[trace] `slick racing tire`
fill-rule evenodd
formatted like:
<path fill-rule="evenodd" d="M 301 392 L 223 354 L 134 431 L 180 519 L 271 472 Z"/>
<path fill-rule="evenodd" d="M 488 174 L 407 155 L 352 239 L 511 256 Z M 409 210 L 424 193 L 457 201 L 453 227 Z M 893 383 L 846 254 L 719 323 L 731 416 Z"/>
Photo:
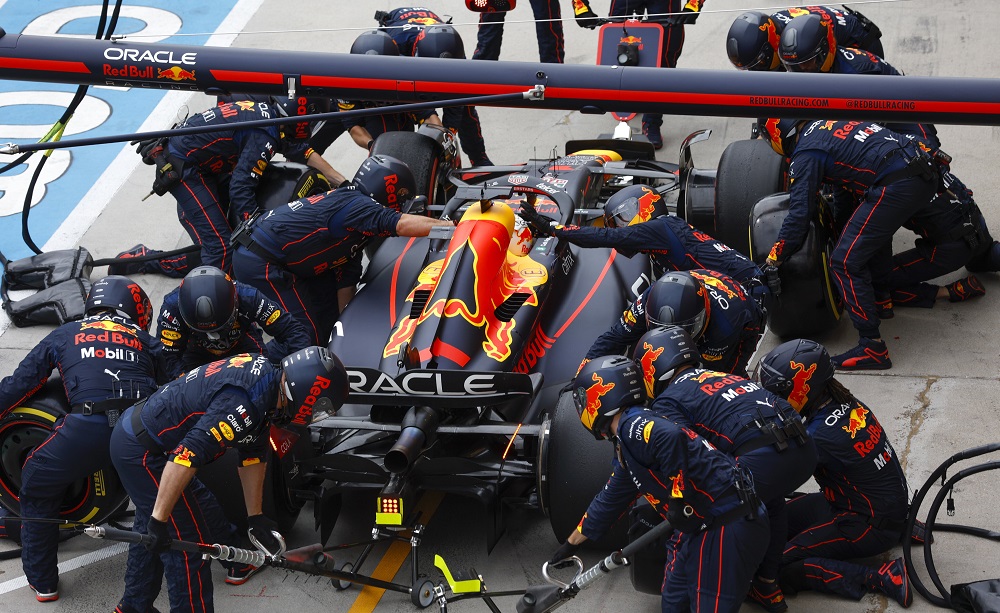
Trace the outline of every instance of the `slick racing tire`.
<path fill-rule="evenodd" d="M 221 507 L 226 518 L 235 525 L 239 534 L 245 534 L 248 528 L 247 516 L 242 487 L 239 477 L 237 451 L 230 449 L 223 456 L 201 468 L 197 477 L 212 493 Z M 285 479 L 279 473 L 281 463 L 269 460 L 265 477 L 262 509 L 264 514 L 276 522 L 280 533 L 287 534 L 295 524 L 301 506 L 291 507 L 289 491 L 284 486 Z"/>
<path fill-rule="evenodd" d="M 560 397 L 551 416 L 550 429 L 540 447 L 540 463 L 545 462 L 540 468 L 544 477 L 540 490 L 543 508 L 547 509 L 551 526 L 557 539 L 561 542 L 574 530 L 594 497 L 604 486 L 611 473 L 613 446 L 606 442 L 596 440 L 582 425 L 574 407 L 571 393 L 564 393 Z M 611 550 L 619 549 L 627 545 L 627 514 L 623 514 L 623 518 L 618 520 L 602 538 L 592 542 L 596 548 Z"/>
<path fill-rule="evenodd" d="M 814 219 L 801 249 L 789 257 L 779 268 L 782 290 L 778 300 L 772 300 L 768 307 L 768 328 L 780 338 L 785 339 L 820 335 L 833 329 L 838 325 L 843 308 L 839 292 L 834 285 L 828 265 L 832 243 L 823 225 Z M 751 215 L 751 228 L 752 258 L 756 264 L 763 264 L 787 215 L 789 199 L 788 193 L 779 193 L 764 198 L 754 205 Z"/>
<path fill-rule="evenodd" d="M 715 191 L 715 231 L 712 235 L 718 240 L 745 255 L 750 256 L 749 233 L 750 215 L 752 207 L 763 197 L 786 190 L 787 166 L 783 158 L 775 153 L 766 141 L 758 139 L 732 142 L 724 151 L 719 161 Z"/>
<path fill-rule="evenodd" d="M 450 170 L 442 166 L 442 146 L 430 137 L 416 132 L 402 131 L 391 131 L 379 135 L 372 148 L 371 155 L 387 155 L 398 159 L 407 164 L 413 175 L 416 185 L 416 195 L 426 195 L 429 204 L 443 205 L 447 202 L 448 196 L 443 187 L 444 178 L 441 174 L 445 174 Z"/>
<path fill-rule="evenodd" d="M 256 199 L 259 205 L 263 210 L 268 211 L 292 201 L 329 191 L 331 186 L 327 178 L 318 171 L 305 165 L 289 162 L 277 162 L 268 165 L 261 179 L 260 184 L 256 191 Z"/>
<path fill-rule="evenodd" d="M 17 407 L 0 422 L 0 504 L 13 514 L 20 516 L 20 505 L 18 495 L 21 483 L 22 466 L 33 449 L 48 438 L 57 420 L 68 413 L 61 386 L 50 380 L 47 388 Z M 100 524 L 112 517 L 128 504 L 127 494 L 112 466 L 108 466 L 69 488 L 62 503 L 59 518 L 70 521 Z"/>

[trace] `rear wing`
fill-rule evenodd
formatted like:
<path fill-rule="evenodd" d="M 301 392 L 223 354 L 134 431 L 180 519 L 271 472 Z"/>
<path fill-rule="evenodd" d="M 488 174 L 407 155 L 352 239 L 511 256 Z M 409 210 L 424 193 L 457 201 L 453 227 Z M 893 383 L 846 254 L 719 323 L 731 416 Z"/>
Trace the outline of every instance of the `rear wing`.
<path fill-rule="evenodd" d="M 445 408 L 460 408 L 474 406 L 490 406 L 528 398 L 534 395 L 541 385 L 542 378 L 540 374 L 529 375 L 520 373 L 434 369 L 416 369 L 406 371 L 394 377 L 377 369 L 361 368 L 349 368 L 347 372 L 350 388 L 348 403 L 395 406 L 425 406 Z"/>

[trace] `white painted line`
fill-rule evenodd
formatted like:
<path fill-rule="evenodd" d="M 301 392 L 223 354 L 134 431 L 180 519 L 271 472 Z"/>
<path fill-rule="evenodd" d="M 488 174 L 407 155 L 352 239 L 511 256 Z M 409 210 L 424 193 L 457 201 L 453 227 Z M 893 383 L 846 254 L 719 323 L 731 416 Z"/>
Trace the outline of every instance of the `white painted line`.
<path fill-rule="evenodd" d="M 64 574 L 77 569 L 118 555 L 127 551 L 128 544 L 124 543 L 117 543 L 68 560 L 58 564 L 59 574 Z M 22 576 L 0 583 L 0 595 L 28 586 L 28 582 L 25 576 Z"/>
<path fill-rule="evenodd" d="M 107 206 L 115 194 L 139 165 L 141 160 L 131 146 L 123 145 L 121 150 L 106 170 L 94 183 L 93 187 L 82 197 L 79 203 L 42 247 L 43 251 L 74 248 Z M 240 0 L 223 20 L 215 31 L 224 33 L 211 36 L 205 46 L 228 47 L 265 0 Z M 139 132 L 162 129 L 175 118 L 177 110 L 191 94 L 183 92 L 168 92 L 140 127 Z M 7 315 L 0 310 L 0 337 L 11 323 Z M 111 257 L 112 254 L 98 254 L 102 257 Z M 0 8 L 7 1 L 0 0 Z"/>

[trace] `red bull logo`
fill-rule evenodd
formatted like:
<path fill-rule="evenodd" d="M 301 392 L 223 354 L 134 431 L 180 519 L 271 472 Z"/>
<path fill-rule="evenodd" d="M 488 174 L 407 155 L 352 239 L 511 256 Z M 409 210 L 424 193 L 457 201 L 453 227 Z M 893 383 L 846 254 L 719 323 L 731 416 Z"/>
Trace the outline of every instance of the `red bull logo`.
<path fill-rule="evenodd" d="M 416 24 L 426 26 L 436 25 L 441 23 L 439 20 L 431 17 L 416 17 L 406 20 L 411 24 Z"/>
<path fill-rule="evenodd" d="M 809 10 L 804 8 L 803 8 L 791 8 L 787 10 L 789 14 L 792 18 L 811 14 Z"/>
<path fill-rule="evenodd" d="M 647 187 L 642 186 L 643 195 L 638 198 L 638 211 L 636 217 L 631 220 L 629 226 L 639 223 L 643 223 L 652 219 L 656 211 L 657 205 L 663 198 L 655 191 Z"/>
<path fill-rule="evenodd" d="M 713 289 L 720 293 L 725 294 L 727 298 L 732 299 L 736 298 L 739 294 L 735 290 L 730 288 L 722 279 L 708 275 L 703 275 L 699 273 L 691 272 L 692 276 L 701 281 L 703 285 L 710 289 Z"/>
<path fill-rule="evenodd" d="M 157 77 L 163 79 L 168 79 L 179 82 L 185 80 L 195 80 L 195 72 L 184 69 L 178 66 L 173 66 L 168 69 L 159 69 L 158 72 Z"/>
<path fill-rule="evenodd" d="M 592 429 L 599 410 L 602 405 L 601 398 L 615 387 L 615 383 L 609 383 L 605 384 L 602 378 L 597 372 L 592 374 L 593 385 L 586 389 L 585 394 L 586 401 L 583 413 L 581 415 L 581 420 L 588 429 Z"/>
<path fill-rule="evenodd" d="M 642 38 L 630 35 L 620 38 L 619 44 L 633 45 L 639 50 L 643 50 Z"/>
<path fill-rule="evenodd" d="M 816 371 L 817 364 L 813 364 L 807 369 L 804 364 L 791 361 L 789 366 L 796 371 L 792 377 L 792 389 L 788 397 L 789 402 L 798 412 L 803 408 L 808 401 L 808 395 L 811 389 L 808 382 Z"/>
<path fill-rule="evenodd" d="M 643 346 L 644 352 L 640 360 L 640 365 L 642 372 L 647 394 L 651 399 L 654 395 L 655 377 L 655 362 L 666 348 L 662 347 L 656 349 L 649 343 L 644 341 Z"/>
<path fill-rule="evenodd" d="M 780 35 L 779 35 L 772 19 L 767 19 L 767 21 L 759 27 L 760 30 L 766 33 L 768 42 L 772 49 L 776 51 L 778 50 L 780 42 Z"/>
<path fill-rule="evenodd" d="M 682 471 L 679 471 L 677 475 L 668 477 L 672 483 L 671 488 L 671 498 L 682 498 L 684 489 L 683 476 Z"/>
<path fill-rule="evenodd" d="M 108 332 L 115 332 L 128 334 L 134 337 L 138 334 L 131 328 L 109 320 L 99 320 L 97 321 L 82 323 L 79 330 L 89 330 L 87 329 L 102 330 Z"/>
<path fill-rule="evenodd" d="M 848 417 L 848 424 L 841 427 L 844 431 L 850 434 L 851 439 L 854 439 L 858 432 L 867 427 L 867 416 L 869 412 L 868 410 L 862 407 L 857 407 L 852 409 Z"/>
<path fill-rule="evenodd" d="M 727 376 L 723 373 L 714 371 L 706 371 L 708 370 L 700 372 L 692 378 L 693 380 L 699 383 L 703 383 L 707 380 L 711 378 L 722 377 Z"/>
<path fill-rule="evenodd" d="M 782 135 L 779 125 L 780 119 L 778 118 L 769 118 L 765 123 L 765 130 L 773 149 L 780 154 L 784 154 Z"/>
<path fill-rule="evenodd" d="M 233 357 L 229 359 L 229 367 L 242 368 L 244 364 L 248 363 L 252 361 L 252 357 L 248 354 L 240 354 Z"/>

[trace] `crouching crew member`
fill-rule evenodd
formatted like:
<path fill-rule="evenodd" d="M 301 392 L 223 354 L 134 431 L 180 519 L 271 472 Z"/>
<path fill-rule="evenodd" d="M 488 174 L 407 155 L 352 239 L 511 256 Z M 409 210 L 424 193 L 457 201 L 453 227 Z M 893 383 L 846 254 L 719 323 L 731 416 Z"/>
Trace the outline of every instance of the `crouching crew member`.
<path fill-rule="evenodd" d="M 645 409 L 642 374 L 632 361 L 622 356 L 600 356 L 584 367 L 573 383 L 573 397 L 583 425 L 599 440 L 612 440 L 616 452 L 609 481 L 589 506 L 579 524 L 548 562 L 554 565 L 571 556 L 585 540 L 601 537 L 634 500 L 642 495 L 662 517 L 670 521 L 676 531 L 670 541 L 662 593 L 662 612 L 695 611 L 738 612 L 767 546 L 768 531 L 764 508 L 756 499 L 750 477 L 729 457 L 690 429 L 678 425 Z"/>
<path fill-rule="evenodd" d="M 215 267 L 201 266 L 188 273 L 179 286 L 164 297 L 158 320 L 158 336 L 163 346 L 171 378 L 203 364 L 240 353 L 263 353 L 276 364 L 285 356 L 311 345 L 310 336 L 302 324 L 273 301 L 252 287 L 232 280 L 226 273 Z M 274 338 L 265 344 L 262 337 L 262 331 Z"/>
<path fill-rule="evenodd" d="M 642 371 L 651 411 L 699 434 L 720 450 L 733 457 L 752 474 L 757 495 L 767 508 L 771 539 L 763 562 L 757 571 L 748 598 L 775 613 L 786 610 L 783 595 L 776 582 L 787 533 L 788 516 L 785 512 L 785 497 L 808 480 L 816 464 L 816 451 L 799 416 L 787 402 L 762 388 L 756 383 L 735 375 L 703 369 L 694 344 L 684 330 L 673 325 L 648 331 L 635 346 L 634 359 Z"/>
<path fill-rule="evenodd" d="M 801 338 L 778 346 L 761 360 L 757 372 L 761 385 L 785 399 L 805 417 L 807 429 L 818 451 L 818 462 L 814 476 L 822 492 L 797 497 L 787 503 L 789 522 L 788 540 L 782 560 L 781 585 L 790 594 L 802 589 L 837 594 L 857 600 L 869 592 L 885 594 L 907 608 L 912 601 L 908 577 L 902 557 L 874 568 L 843 561 L 880 555 L 895 546 L 903 535 L 908 509 L 908 494 L 905 475 L 884 429 L 870 408 L 852 395 L 834 376 L 833 364 L 825 346 Z"/>
<path fill-rule="evenodd" d="M 141 287 L 126 277 L 109 275 L 93 284 L 85 305 L 85 319 L 64 324 L 46 336 L 21 362 L 12 375 L 0 380 L 0 420 L 42 387 L 54 369 L 59 371 L 71 412 L 56 422 L 49 437 L 34 449 L 24 462 L 18 496 L 23 517 L 57 519 L 67 490 L 101 469 L 110 469 L 109 444 L 113 427 L 121 414 L 138 399 L 148 397 L 166 377 L 159 344 L 148 332 L 152 316 L 152 305 Z M 56 524 L 27 521 L 21 526 L 22 562 L 27 581 L 41 603 L 59 599 L 57 557 L 59 528 Z"/>
<path fill-rule="evenodd" d="M 213 610 L 210 562 L 199 555 L 168 550 L 172 539 L 205 542 L 212 538 L 206 515 L 208 508 L 217 508 L 218 502 L 196 476 L 197 470 L 223 455 L 229 447 L 237 449 L 240 461 L 239 476 L 244 493 L 251 539 L 268 552 L 277 554 L 281 546 L 275 523 L 261 513 L 270 424 L 310 424 L 314 411 L 337 411 L 348 395 L 347 373 L 339 359 L 322 347 L 310 347 L 286 357 L 278 369 L 260 354 L 241 354 L 205 365 L 166 385 L 125 413 L 112 434 L 111 455 L 123 484 L 135 506 L 135 531 L 154 537 L 151 545 L 131 545 L 126 570 L 125 593 L 116 611 L 127 613 L 147 611 L 160 588 L 159 568 L 165 573 L 172 612 Z"/>

